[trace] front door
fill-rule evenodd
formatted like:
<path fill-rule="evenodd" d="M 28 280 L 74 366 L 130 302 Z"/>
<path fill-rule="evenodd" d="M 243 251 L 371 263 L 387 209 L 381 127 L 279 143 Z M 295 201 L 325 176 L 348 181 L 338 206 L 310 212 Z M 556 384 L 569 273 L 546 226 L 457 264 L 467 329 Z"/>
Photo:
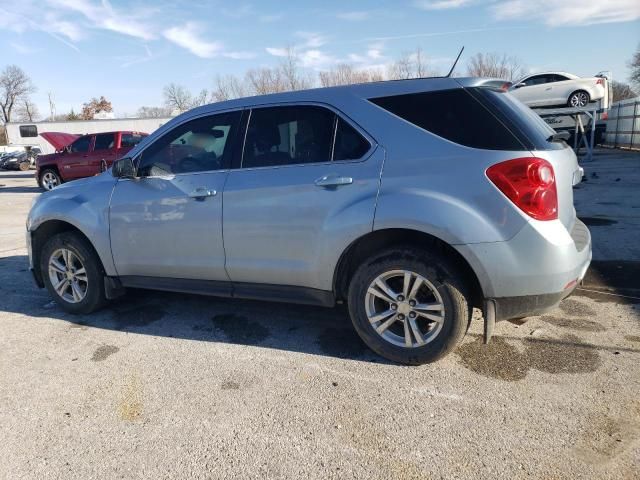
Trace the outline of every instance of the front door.
<path fill-rule="evenodd" d="M 301 105 L 253 109 L 250 116 L 241 167 L 230 172 L 224 191 L 224 230 L 227 270 L 236 290 L 253 287 L 244 283 L 299 286 L 322 290 L 331 290 L 333 270 L 329 260 L 339 257 L 346 238 L 352 239 L 371 231 L 384 151 L 365 138 L 358 130 L 330 110 L 320 106 Z"/>
<path fill-rule="evenodd" d="M 200 117 L 177 126 L 151 144 L 137 156 L 138 179 L 119 179 L 113 193 L 110 208 L 110 229 L 112 252 L 118 275 L 122 277 L 152 277 L 167 279 L 189 279 L 193 280 L 228 281 L 224 266 L 224 253 L 222 231 L 222 193 L 228 169 L 240 112 L 231 112 Z"/>
<path fill-rule="evenodd" d="M 93 140 L 93 135 L 84 135 L 75 140 L 60 157 L 60 173 L 65 181 L 86 177 L 91 175 L 89 167 L 89 156 L 91 151 Z"/>
<path fill-rule="evenodd" d="M 114 160 L 116 152 L 116 133 L 112 132 L 112 133 L 95 134 L 94 146 L 89 155 L 88 167 L 90 175 L 98 175 L 101 171 L 101 163 L 106 167 L 111 166 Z"/>

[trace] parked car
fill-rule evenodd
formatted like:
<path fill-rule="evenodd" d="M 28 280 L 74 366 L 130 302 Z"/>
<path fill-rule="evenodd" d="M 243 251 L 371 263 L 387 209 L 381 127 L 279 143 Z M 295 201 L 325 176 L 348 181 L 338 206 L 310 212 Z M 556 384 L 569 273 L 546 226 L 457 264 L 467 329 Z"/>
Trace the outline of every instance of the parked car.
<path fill-rule="evenodd" d="M 96 175 L 110 167 L 115 160 L 126 154 L 145 137 L 146 133 L 127 131 L 116 131 L 78 136 L 78 135 L 56 132 L 46 132 L 40 134 L 55 147 L 57 153 L 39 156 L 36 163 L 36 179 L 41 188 L 50 190 L 63 183 L 72 180 Z"/>
<path fill-rule="evenodd" d="M 511 94 L 530 107 L 545 107 L 554 106 L 585 107 L 591 102 L 602 99 L 608 90 L 607 79 L 603 77 L 582 78 L 566 72 L 547 72 L 534 74 L 521 78 L 508 89 Z"/>
<path fill-rule="evenodd" d="M 483 86 L 482 79 L 433 78 L 354 85 L 245 98 L 199 107 L 172 120 L 141 142 L 106 173 L 59 187 L 37 198 L 26 221 L 30 266 L 37 282 L 69 313 L 89 314 L 130 287 L 331 306 L 346 301 L 355 330 L 372 350 L 391 360 L 411 365 L 432 361 L 452 351 L 466 334 L 473 306 L 484 310 L 487 339 L 496 320 L 544 313 L 570 294 L 585 274 L 592 256 L 589 230 L 575 216 L 572 186 L 582 178 L 574 152 L 532 111 L 501 90 Z"/>
<path fill-rule="evenodd" d="M 39 147 L 34 147 L 27 150 L 16 151 L 3 154 L 0 158 L 0 169 L 27 171 L 34 165 L 40 151 Z"/>

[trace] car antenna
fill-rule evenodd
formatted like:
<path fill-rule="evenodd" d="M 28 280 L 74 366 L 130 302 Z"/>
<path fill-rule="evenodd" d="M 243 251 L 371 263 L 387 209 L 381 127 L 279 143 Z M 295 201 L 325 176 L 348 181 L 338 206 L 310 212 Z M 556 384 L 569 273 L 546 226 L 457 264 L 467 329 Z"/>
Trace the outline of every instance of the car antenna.
<path fill-rule="evenodd" d="M 463 46 L 460 51 L 449 72 L 446 76 L 445 78 L 447 78 L 451 77 L 452 74 L 462 54 L 464 50 L 464 46 Z"/>

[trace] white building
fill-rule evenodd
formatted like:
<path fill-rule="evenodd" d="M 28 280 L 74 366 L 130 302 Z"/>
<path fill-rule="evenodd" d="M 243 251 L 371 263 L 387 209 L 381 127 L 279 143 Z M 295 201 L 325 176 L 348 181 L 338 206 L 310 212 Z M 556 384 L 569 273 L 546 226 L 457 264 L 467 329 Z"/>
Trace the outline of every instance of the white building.
<path fill-rule="evenodd" d="M 171 117 L 163 118 L 137 118 L 103 119 L 68 121 L 20 122 L 6 123 L 7 147 L 15 147 L 38 146 L 44 154 L 53 153 L 55 149 L 39 135 L 44 132 L 60 132 L 76 134 L 84 134 L 117 131 L 133 131 L 150 133 L 169 121 Z"/>

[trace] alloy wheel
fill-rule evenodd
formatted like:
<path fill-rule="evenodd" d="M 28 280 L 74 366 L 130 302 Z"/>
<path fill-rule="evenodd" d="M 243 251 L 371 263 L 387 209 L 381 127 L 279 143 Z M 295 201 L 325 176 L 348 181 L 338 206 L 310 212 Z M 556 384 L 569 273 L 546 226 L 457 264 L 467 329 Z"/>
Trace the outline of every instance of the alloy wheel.
<path fill-rule="evenodd" d="M 57 186 L 59 182 L 57 177 L 54 173 L 50 172 L 45 172 L 42 178 L 42 186 L 47 190 L 51 190 Z"/>
<path fill-rule="evenodd" d="M 86 296 L 88 288 L 88 279 L 86 269 L 77 255 L 71 250 L 65 248 L 61 248 L 54 251 L 49 260 L 48 267 L 49 278 L 54 289 L 59 296 L 68 303 L 80 303 Z"/>
<path fill-rule="evenodd" d="M 445 316 L 445 308 L 442 298 L 434 285 L 424 277 L 414 272 L 407 270 L 393 270 L 384 273 L 375 278 L 368 287 L 365 297 L 365 309 L 369 322 L 377 333 L 386 341 L 394 345 L 407 348 L 414 348 L 423 346 L 434 340 L 442 330 Z"/>
<path fill-rule="evenodd" d="M 572 107 L 583 107 L 587 106 L 588 102 L 588 96 L 585 92 L 579 92 L 571 96 L 570 102 Z"/>

